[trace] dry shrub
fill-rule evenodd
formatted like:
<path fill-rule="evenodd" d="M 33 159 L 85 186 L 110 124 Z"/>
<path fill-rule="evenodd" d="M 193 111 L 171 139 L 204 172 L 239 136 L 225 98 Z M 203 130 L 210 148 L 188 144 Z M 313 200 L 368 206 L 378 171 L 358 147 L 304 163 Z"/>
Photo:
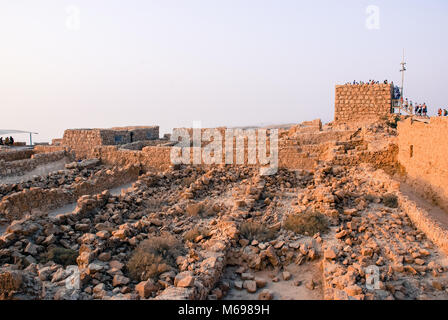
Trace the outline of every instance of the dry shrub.
<path fill-rule="evenodd" d="M 373 194 L 366 194 L 364 197 L 365 200 L 370 202 L 374 202 L 376 198 L 377 197 Z"/>
<path fill-rule="evenodd" d="M 149 198 L 145 203 L 147 209 L 153 211 L 158 211 L 162 209 L 162 208 L 165 204 L 162 199 Z"/>
<path fill-rule="evenodd" d="M 202 203 L 201 217 L 206 218 L 212 216 L 214 216 L 220 212 L 221 211 L 221 207 L 218 203 L 211 201 L 205 200 Z"/>
<path fill-rule="evenodd" d="M 61 247 L 52 247 L 46 252 L 41 255 L 41 263 L 46 263 L 50 261 L 52 261 L 56 263 L 64 266 L 75 265 L 77 264 L 76 260 L 78 256 L 78 251 Z"/>
<path fill-rule="evenodd" d="M 398 208 L 398 199 L 396 195 L 392 194 L 387 194 L 382 197 L 382 201 L 384 205 L 390 208 Z"/>
<path fill-rule="evenodd" d="M 203 208 L 201 203 L 191 203 L 193 204 L 188 204 L 186 208 L 186 213 L 191 216 L 197 216 L 201 213 Z"/>
<path fill-rule="evenodd" d="M 195 182 L 196 178 L 197 177 L 192 176 L 188 176 L 190 177 L 186 177 L 182 179 L 181 184 L 184 187 L 189 187 L 191 184 Z"/>
<path fill-rule="evenodd" d="M 184 236 L 185 241 L 189 241 L 191 242 L 195 240 L 198 236 L 208 237 L 210 233 L 210 230 L 206 228 L 196 227 L 194 227 L 194 228 L 186 232 Z"/>
<path fill-rule="evenodd" d="M 144 281 L 150 278 L 155 278 L 162 273 L 176 267 L 176 258 L 183 254 L 183 248 L 181 243 L 175 237 L 167 234 L 156 237 L 143 241 L 134 251 L 130 260 L 128 261 L 127 268 L 131 277 L 135 280 L 140 281 Z"/>
<path fill-rule="evenodd" d="M 328 222 L 327 218 L 323 215 L 317 212 L 308 211 L 303 213 L 297 214 L 291 214 L 285 219 L 284 224 L 284 228 L 291 231 L 297 233 L 311 236 L 317 233 L 323 233 L 328 230 Z"/>
<path fill-rule="evenodd" d="M 254 222 L 243 222 L 240 226 L 239 232 L 240 231 L 241 236 L 250 241 L 255 240 L 262 242 L 272 240 L 275 236 L 276 232 L 273 230 L 268 228 L 264 225 L 260 223 Z"/>

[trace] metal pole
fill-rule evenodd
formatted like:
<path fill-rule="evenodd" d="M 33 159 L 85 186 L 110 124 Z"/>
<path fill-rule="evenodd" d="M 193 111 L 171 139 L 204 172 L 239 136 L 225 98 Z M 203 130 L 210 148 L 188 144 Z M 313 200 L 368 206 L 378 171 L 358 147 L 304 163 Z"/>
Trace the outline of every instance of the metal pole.
<path fill-rule="evenodd" d="M 405 55 L 404 48 L 403 50 L 403 59 L 401 64 L 402 66 L 401 73 L 402 71 L 402 77 L 401 94 L 401 99 L 404 103 L 404 74 L 406 70 Z M 403 104 L 400 105 L 403 106 Z"/>
<path fill-rule="evenodd" d="M 30 146 L 32 146 L 32 133 L 30 133 Z"/>

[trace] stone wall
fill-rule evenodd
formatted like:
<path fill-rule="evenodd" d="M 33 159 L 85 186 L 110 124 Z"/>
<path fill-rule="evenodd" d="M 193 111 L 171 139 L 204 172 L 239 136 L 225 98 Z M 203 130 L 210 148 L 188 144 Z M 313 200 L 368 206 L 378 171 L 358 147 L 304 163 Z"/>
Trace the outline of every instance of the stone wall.
<path fill-rule="evenodd" d="M 132 164 L 139 166 L 143 171 L 154 170 L 165 170 L 169 168 L 171 164 L 170 157 L 171 147 L 157 147 L 151 146 L 145 147 L 141 150 L 132 150 L 120 149 L 116 146 L 101 146 L 95 148 L 93 154 L 96 158 L 100 159 L 104 164 L 113 165 L 124 166 Z"/>
<path fill-rule="evenodd" d="M 130 165 L 121 168 L 105 169 L 98 172 L 93 178 L 86 181 L 75 183 L 66 188 L 60 188 L 46 189 L 37 187 L 28 189 L 3 197 L 0 202 L 0 218 L 5 218 L 10 221 L 20 219 L 27 214 L 31 214 L 35 211 L 40 211 L 44 212 L 58 208 L 77 201 L 80 197 L 97 193 L 135 181 L 139 175 L 139 167 Z"/>
<path fill-rule="evenodd" d="M 77 158 L 83 158 L 87 157 L 93 147 L 98 145 L 102 145 L 102 140 L 100 130 L 96 129 L 69 129 L 65 130 L 63 138 L 62 145 L 70 148 L 75 151 Z"/>
<path fill-rule="evenodd" d="M 59 151 L 65 151 L 63 150 L 69 151 L 67 150 L 69 149 L 59 145 L 35 145 L 33 149 L 33 150 L 35 154 L 42 153 L 51 153 Z"/>
<path fill-rule="evenodd" d="M 365 84 L 361 85 L 336 85 L 335 104 L 335 124 L 352 123 L 366 123 L 376 121 L 388 116 L 391 112 L 392 98 L 392 84 Z"/>
<path fill-rule="evenodd" d="M 71 155 L 65 151 L 55 151 L 57 152 L 45 153 L 39 153 L 32 155 L 30 159 L 26 159 L 14 161 L 10 161 L 6 162 L 4 160 L 0 160 L 0 177 L 10 176 L 15 175 L 21 175 L 25 173 L 33 170 L 39 166 L 61 160 L 67 157 L 71 158 Z"/>
<path fill-rule="evenodd" d="M 77 158 L 87 158 L 91 156 L 94 147 L 99 146 L 122 145 L 138 141 L 151 140 L 159 139 L 159 126 L 152 126 L 150 127 L 129 127 L 105 129 L 69 129 L 64 132 L 64 136 L 62 140 L 61 145 L 69 148 L 75 152 Z"/>
<path fill-rule="evenodd" d="M 441 118 L 435 117 L 430 119 L 430 123 L 426 123 L 415 121 L 408 119 L 398 123 L 398 144 L 399 148 L 398 159 L 399 163 L 405 168 L 407 175 L 407 180 L 419 194 L 434 202 L 445 209 L 448 209 L 448 145 L 445 140 L 448 135 L 448 118 Z"/>
<path fill-rule="evenodd" d="M 3 160 L 6 162 L 11 161 L 15 161 L 25 159 L 29 159 L 34 153 L 35 152 L 31 149 L 28 149 L 24 150 L 2 150 L 0 153 L 0 161 Z"/>

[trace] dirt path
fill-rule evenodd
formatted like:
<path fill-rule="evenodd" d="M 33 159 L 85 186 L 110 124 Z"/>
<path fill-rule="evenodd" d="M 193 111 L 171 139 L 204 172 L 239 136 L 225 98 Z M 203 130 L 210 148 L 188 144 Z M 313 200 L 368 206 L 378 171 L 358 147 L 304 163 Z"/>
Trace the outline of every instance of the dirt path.
<path fill-rule="evenodd" d="M 76 208 L 77 203 L 75 202 L 62 207 L 51 211 L 48 214 L 49 217 L 53 217 L 57 215 L 66 213 L 71 212 Z M 111 195 L 115 196 L 119 195 L 123 192 L 122 191 L 126 190 L 130 188 L 134 182 L 132 182 L 121 186 L 113 188 L 109 190 L 111 194 Z"/>
<path fill-rule="evenodd" d="M 320 269 L 320 261 L 312 263 L 308 263 L 299 266 L 295 264 L 292 264 L 283 269 L 291 273 L 291 279 L 285 281 L 282 277 L 282 271 L 269 270 L 265 270 L 253 273 L 255 277 L 266 281 L 266 285 L 263 289 L 267 289 L 273 292 L 273 296 L 274 300 L 323 300 L 322 284 L 322 273 Z M 262 289 L 260 289 L 255 293 L 249 293 L 246 289 L 240 290 L 232 287 L 224 299 L 225 300 L 258 300 L 258 296 Z M 226 279 L 236 279 L 240 277 L 235 272 L 236 267 L 227 268 L 223 278 Z M 318 285 L 312 291 L 305 285 L 312 280 Z M 280 280 L 275 283 L 272 279 L 276 277 Z"/>
<path fill-rule="evenodd" d="M 44 176 L 54 171 L 65 170 L 65 164 L 72 162 L 68 158 L 64 158 L 64 159 L 40 166 L 31 171 L 30 171 L 23 175 L 17 176 L 13 176 L 0 178 L 0 184 L 11 184 L 20 183 L 31 179 L 35 176 Z"/>
<path fill-rule="evenodd" d="M 448 213 L 436 205 L 427 200 L 415 193 L 409 185 L 405 183 L 400 183 L 400 191 L 412 201 L 416 203 L 420 207 L 426 210 L 433 218 L 439 222 L 448 229 Z"/>
<path fill-rule="evenodd" d="M 77 203 L 76 202 L 64 206 L 60 208 L 50 211 L 48 214 L 49 217 L 53 217 L 57 215 L 66 213 L 71 212 L 76 208 Z M 132 186 L 133 182 L 126 184 L 109 190 L 112 195 L 115 196 L 120 195 L 123 191 L 128 189 Z M 6 230 L 8 226 L 4 224 L 0 224 L 0 235 L 2 235 Z"/>

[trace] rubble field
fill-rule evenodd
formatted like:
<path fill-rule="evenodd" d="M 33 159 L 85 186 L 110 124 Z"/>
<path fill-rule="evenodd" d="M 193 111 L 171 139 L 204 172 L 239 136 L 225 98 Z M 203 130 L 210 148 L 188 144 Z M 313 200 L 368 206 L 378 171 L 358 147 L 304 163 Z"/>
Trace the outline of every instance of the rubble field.
<path fill-rule="evenodd" d="M 99 158 L 67 164 L 64 169 L 17 183 L 0 185 L 0 299 L 92 300 L 97 299 L 133 300 L 138 299 L 298 299 L 375 300 L 448 299 L 448 254 L 437 234 L 419 224 L 419 217 L 429 212 L 399 190 L 404 178 L 393 158 L 383 156 L 394 150 L 395 129 L 386 126 L 374 125 L 362 130 L 339 134 L 337 142 L 316 141 L 309 144 L 325 144 L 324 152 L 317 158 L 313 169 L 294 169 L 280 168 L 275 175 L 262 176 L 257 167 L 221 166 L 194 166 L 176 165 L 165 171 L 149 170 L 144 172 L 137 167 L 115 167 L 102 164 Z M 13 200 L 20 195 L 23 202 L 30 202 L 35 195 L 32 190 L 41 190 L 41 196 L 68 194 L 67 201 L 19 212 L 8 211 Z M 68 213 L 50 214 L 53 210 L 69 203 L 74 198 L 77 206 Z M 290 142 L 296 139 L 296 131 L 291 130 L 281 138 Z M 130 187 L 119 194 L 109 190 L 131 183 Z"/>

